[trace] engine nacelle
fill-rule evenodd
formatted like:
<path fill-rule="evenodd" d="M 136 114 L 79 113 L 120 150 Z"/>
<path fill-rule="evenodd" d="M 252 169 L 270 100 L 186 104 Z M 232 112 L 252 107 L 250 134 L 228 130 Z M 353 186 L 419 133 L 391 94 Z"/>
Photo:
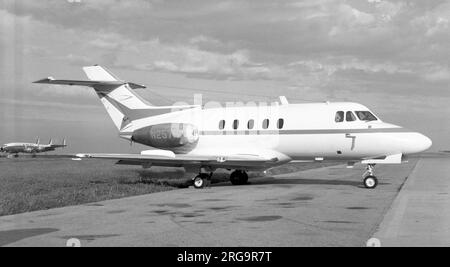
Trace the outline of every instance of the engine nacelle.
<path fill-rule="evenodd" d="M 170 150 L 180 152 L 192 150 L 197 144 L 199 137 L 198 128 L 192 124 L 176 123 L 164 123 L 166 124 L 161 124 L 144 127 L 133 132 L 131 140 L 135 142 L 157 148 Z"/>

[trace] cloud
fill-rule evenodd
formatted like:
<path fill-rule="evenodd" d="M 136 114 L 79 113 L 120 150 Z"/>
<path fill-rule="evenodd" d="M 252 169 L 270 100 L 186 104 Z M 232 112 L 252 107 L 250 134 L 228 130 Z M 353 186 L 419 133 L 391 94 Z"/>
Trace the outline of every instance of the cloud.
<path fill-rule="evenodd" d="M 24 48 L 26 55 L 49 57 L 76 65 L 83 65 L 96 63 L 119 67 L 180 74 L 207 79 L 224 79 L 245 80 L 268 79 L 287 80 L 296 83 L 302 79 L 310 86 L 324 86 L 335 79 L 343 72 L 350 70 L 390 75 L 401 73 L 415 74 L 430 82 L 445 78 L 445 70 L 434 71 L 445 64 L 443 54 L 448 53 L 448 19 L 450 15 L 450 4 L 439 1 L 429 3 L 379 0 L 363 2 L 337 0 L 273 2 L 260 0 L 257 5 L 249 1 L 196 1 L 177 3 L 170 1 L 124 1 L 104 0 L 98 1 L 84 0 L 80 3 L 70 3 L 63 1 L 47 0 L 49 8 L 32 1 L 6 1 L 3 7 L 5 25 L 25 25 L 30 32 L 30 45 Z M 425 66 L 431 61 L 433 70 Z"/>
<path fill-rule="evenodd" d="M 79 3 L 62 0 L 27 1 L 23 0 L 3 0 L 0 6 L 0 85 L 0 97 L 5 98 L 57 101 L 68 103 L 78 99 L 82 102 L 97 101 L 91 90 L 74 87 L 44 87 L 30 86 L 29 82 L 53 74 L 58 77 L 86 79 L 79 68 L 83 65 L 102 64 L 114 69 L 120 76 L 141 79 L 143 83 L 155 82 L 163 85 L 211 88 L 226 90 L 231 86 L 237 92 L 247 92 L 254 96 L 264 90 L 266 95 L 282 93 L 303 98 L 359 101 L 398 115 L 409 102 L 422 114 L 433 114 L 427 111 L 432 104 L 423 103 L 425 98 L 447 111 L 450 49 L 450 2 L 442 0 L 423 1 L 389 0 L 294 0 L 278 1 L 266 0 L 250 1 L 212 0 L 168 1 L 152 0 L 83 0 Z M 186 97 L 175 89 L 163 91 L 161 99 Z M 233 99 L 238 94 L 229 94 L 222 98 Z"/>
<path fill-rule="evenodd" d="M 188 3 L 168 1 L 124 1 L 104 0 L 98 1 L 84 0 L 80 3 L 70 3 L 63 1 L 48 0 L 46 5 L 29 1 L 6 1 L 3 7 L 6 11 L 6 25 L 25 25 L 30 34 L 27 38 L 32 45 L 24 48 L 29 55 L 47 57 L 74 65 L 83 65 L 97 63 L 115 67 L 181 74 L 190 77 L 199 77 L 205 79 L 223 79 L 246 80 L 269 79 L 282 80 L 314 86 L 322 87 L 336 79 L 343 72 L 353 70 L 369 74 L 382 73 L 389 75 L 400 73 L 415 74 L 430 82 L 445 76 L 445 71 L 431 71 L 424 63 L 433 62 L 434 68 L 445 65 L 442 53 L 448 53 L 448 21 L 450 5 L 439 1 L 427 4 L 420 2 L 408 3 L 401 1 L 371 1 L 363 2 L 334 0 L 308 1 L 288 1 L 284 2 L 260 1 L 256 5 L 250 1 L 192 1 Z"/>
<path fill-rule="evenodd" d="M 440 68 L 435 68 L 431 71 L 425 74 L 424 77 L 427 80 L 433 82 L 449 82 L 450 80 L 450 69 L 447 67 L 442 67 Z"/>
<path fill-rule="evenodd" d="M 248 52 L 243 50 L 236 51 L 228 54 L 206 51 L 202 50 L 195 45 L 199 42 L 204 42 L 207 38 L 201 37 L 201 39 L 196 39 L 188 45 L 173 45 L 161 43 L 159 40 L 154 40 L 140 43 L 134 47 L 136 52 L 141 56 L 143 61 L 139 62 L 127 62 L 125 58 L 122 58 L 122 62 L 117 63 L 117 65 L 123 67 L 125 66 L 142 70 L 178 73 L 193 77 L 195 76 L 212 79 L 261 79 L 276 78 L 277 73 L 276 66 L 271 66 L 254 62 L 251 60 Z"/>
<path fill-rule="evenodd" d="M 368 61 L 361 61 L 356 58 L 352 57 L 345 57 L 347 58 L 333 59 L 325 59 L 321 61 L 315 61 L 311 60 L 303 61 L 298 61 L 290 63 L 289 66 L 295 67 L 302 66 L 306 68 L 306 70 L 313 71 L 313 72 L 322 71 L 328 75 L 332 75 L 338 71 L 353 70 L 358 70 L 370 73 L 371 72 L 384 72 L 390 74 L 401 72 L 411 72 L 410 70 L 404 69 L 392 63 L 388 62 L 380 62 L 376 63 Z"/>

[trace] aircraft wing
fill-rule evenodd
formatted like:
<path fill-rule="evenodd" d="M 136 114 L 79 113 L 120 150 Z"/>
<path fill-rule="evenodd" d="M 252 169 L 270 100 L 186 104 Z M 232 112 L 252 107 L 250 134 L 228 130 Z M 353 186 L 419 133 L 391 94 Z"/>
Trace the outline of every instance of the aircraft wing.
<path fill-rule="evenodd" d="M 107 159 L 118 160 L 117 164 L 129 165 L 158 166 L 187 167 L 185 166 L 208 166 L 220 168 L 238 168 L 245 167 L 251 169 L 263 169 L 288 162 L 291 159 L 283 154 L 273 151 L 273 153 L 253 154 L 236 153 L 225 155 L 204 155 L 176 154 L 170 153 L 166 155 L 162 154 L 77 154 L 77 158 Z"/>
<path fill-rule="evenodd" d="M 400 153 L 398 154 L 396 154 L 378 157 L 372 158 L 363 159 L 361 162 L 363 164 L 400 164 L 404 160 L 404 156 Z"/>

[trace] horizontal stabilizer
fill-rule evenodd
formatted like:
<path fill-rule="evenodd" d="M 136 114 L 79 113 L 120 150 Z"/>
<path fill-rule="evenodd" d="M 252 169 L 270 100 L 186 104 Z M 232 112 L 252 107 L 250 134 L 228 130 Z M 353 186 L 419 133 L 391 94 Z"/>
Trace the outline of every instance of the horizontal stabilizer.
<path fill-rule="evenodd" d="M 34 82 L 35 83 L 45 84 L 64 85 L 68 85 L 87 86 L 91 87 L 100 86 L 112 86 L 117 87 L 126 84 L 128 84 L 131 89 L 147 88 L 146 87 L 146 86 L 133 83 L 129 83 L 121 81 L 100 81 L 72 80 L 57 80 L 51 77 L 47 77 L 49 78 L 42 79 Z"/>

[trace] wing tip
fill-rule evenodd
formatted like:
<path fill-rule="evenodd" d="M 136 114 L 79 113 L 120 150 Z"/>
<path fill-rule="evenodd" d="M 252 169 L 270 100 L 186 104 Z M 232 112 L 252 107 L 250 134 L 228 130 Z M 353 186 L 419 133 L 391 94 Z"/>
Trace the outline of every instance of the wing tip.
<path fill-rule="evenodd" d="M 49 76 L 49 77 L 32 82 L 34 83 L 49 83 L 55 80 L 52 76 Z"/>

